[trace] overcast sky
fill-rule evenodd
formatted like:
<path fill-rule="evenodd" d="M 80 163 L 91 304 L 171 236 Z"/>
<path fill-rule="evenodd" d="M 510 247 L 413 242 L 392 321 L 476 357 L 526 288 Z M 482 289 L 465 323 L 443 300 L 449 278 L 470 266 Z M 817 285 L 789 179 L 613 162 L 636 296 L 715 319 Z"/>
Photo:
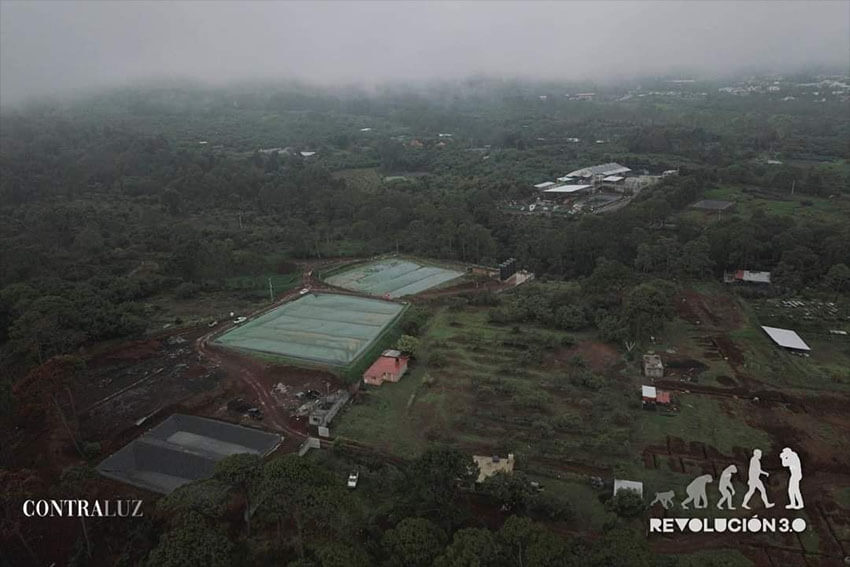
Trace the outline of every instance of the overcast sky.
<path fill-rule="evenodd" d="M 299 79 L 325 84 L 376 83 L 411 80 L 452 79 L 473 75 L 553 79 L 614 79 L 679 71 L 713 75 L 753 69 L 796 70 L 809 65 L 825 65 L 847 70 L 850 65 L 850 1 L 804 2 L 769 1 L 555 2 L 308 2 L 97 2 L 53 2 L 0 0 L 0 101 L 10 103 L 32 95 L 46 95 L 155 78 L 190 78 L 216 82 L 237 79 Z"/>

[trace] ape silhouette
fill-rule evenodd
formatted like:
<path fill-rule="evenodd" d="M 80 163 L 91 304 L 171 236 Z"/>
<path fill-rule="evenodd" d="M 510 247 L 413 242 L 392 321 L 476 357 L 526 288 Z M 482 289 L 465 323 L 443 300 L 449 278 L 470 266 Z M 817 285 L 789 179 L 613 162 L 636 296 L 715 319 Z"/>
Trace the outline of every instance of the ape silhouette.
<path fill-rule="evenodd" d="M 655 503 L 659 503 L 663 506 L 665 510 L 673 506 L 673 502 L 672 501 L 675 496 L 675 492 L 671 490 L 672 491 L 661 492 L 655 493 L 655 497 L 649 506 L 652 507 Z"/>
<path fill-rule="evenodd" d="M 721 497 L 717 504 L 717 509 L 722 509 L 725 501 L 728 510 L 734 509 L 732 502 L 732 498 L 735 493 L 735 490 L 731 480 L 732 476 L 737 473 L 737 467 L 733 464 L 725 468 L 722 472 L 719 480 L 718 487 Z"/>
<path fill-rule="evenodd" d="M 687 504 L 693 502 L 696 509 L 705 508 L 709 505 L 708 504 L 706 489 L 707 484 L 712 482 L 713 478 L 709 473 L 698 477 L 689 484 L 686 489 L 688 496 L 681 504 L 683 510 L 688 510 Z"/>

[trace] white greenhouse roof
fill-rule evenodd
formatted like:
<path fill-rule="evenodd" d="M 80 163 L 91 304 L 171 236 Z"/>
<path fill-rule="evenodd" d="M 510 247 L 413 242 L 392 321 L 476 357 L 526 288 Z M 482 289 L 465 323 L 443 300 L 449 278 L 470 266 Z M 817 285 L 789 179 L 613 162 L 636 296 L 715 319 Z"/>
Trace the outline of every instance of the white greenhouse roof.
<path fill-rule="evenodd" d="M 555 187 L 550 188 L 545 190 L 544 193 L 571 193 L 584 190 L 592 187 L 591 185 L 585 184 L 581 184 L 579 185 L 562 185 Z"/>
<path fill-rule="evenodd" d="M 810 348 L 795 331 L 786 329 L 774 328 L 775 327 L 762 326 L 762 328 L 775 343 L 781 347 L 799 350 L 810 351 Z"/>
<path fill-rule="evenodd" d="M 641 388 L 642 397 L 646 398 L 653 399 L 657 397 L 657 392 L 656 387 L 652 386 L 644 385 Z"/>
<path fill-rule="evenodd" d="M 540 183 L 533 186 L 537 189 L 545 189 L 549 187 L 551 187 L 555 185 L 555 183 L 551 181 Z"/>
<path fill-rule="evenodd" d="M 630 172 L 631 169 L 614 162 L 589 167 L 573 171 L 566 175 L 573 177 L 591 177 L 595 175 L 604 175 L 602 176 L 616 175 Z"/>
<path fill-rule="evenodd" d="M 618 182 L 623 180 L 624 178 L 623 176 L 611 175 L 609 175 L 602 180 L 605 182 Z"/>

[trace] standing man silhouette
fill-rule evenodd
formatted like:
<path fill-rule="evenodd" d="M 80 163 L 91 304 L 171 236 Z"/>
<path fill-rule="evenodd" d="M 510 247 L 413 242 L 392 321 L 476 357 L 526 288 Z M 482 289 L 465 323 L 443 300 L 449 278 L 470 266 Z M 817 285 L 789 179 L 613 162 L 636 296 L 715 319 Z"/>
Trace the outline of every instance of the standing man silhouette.
<path fill-rule="evenodd" d="M 768 477 L 769 473 L 762 470 L 760 461 L 762 456 L 761 450 L 755 449 L 750 460 L 748 475 L 748 490 L 743 499 L 742 507 L 746 509 L 751 509 L 748 505 L 750 499 L 756 491 L 760 492 L 761 498 L 764 504 L 765 508 L 772 508 L 775 504 L 768 501 L 765 488 L 761 478 L 762 475 Z"/>
<path fill-rule="evenodd" d="M 800 482 L 802 478 L 801 462 L 798 454 L 786 446 L 780 454 L 782 466 L 787 467 L 790 473 L 790 477 L 788 487 L 789 504 L 786 505 L 786 509 L 803 509 L 804 505 L 800 489 Z"/>

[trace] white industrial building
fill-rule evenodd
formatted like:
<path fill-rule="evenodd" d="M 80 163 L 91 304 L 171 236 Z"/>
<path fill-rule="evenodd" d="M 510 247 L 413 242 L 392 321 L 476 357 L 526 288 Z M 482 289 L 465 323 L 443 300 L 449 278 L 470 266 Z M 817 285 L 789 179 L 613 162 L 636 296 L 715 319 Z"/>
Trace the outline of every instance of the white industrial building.
<path fill-rule="evenodd" d="M 609 176 L 626 174 L 631 172 L 630 168 L 621 165 L 617 163 L 613 162 L 609 163 L 593 166 L 576 170 L 567 174 L 567 177 L 582 178 L 592 178 L 596 176 L 600 176 L 604 177 Z"/>
<path fill-rule="evenodd" d="M 590 191 L 592 189 L 592 185 L 586 184 L 572 184 L 570 185 L 560 185 L 546 189 L 542 192 L 549 195 L 564 194 L 577 194 Z"/>
<path fill-rule="evenodd" d="M 539 183 L 534 185 L 534 188 L 538 190 L 545 190 L 550 188 L 556 185 L 557 184 L 551 181 L 547 181 L 545 182 Z"/>

